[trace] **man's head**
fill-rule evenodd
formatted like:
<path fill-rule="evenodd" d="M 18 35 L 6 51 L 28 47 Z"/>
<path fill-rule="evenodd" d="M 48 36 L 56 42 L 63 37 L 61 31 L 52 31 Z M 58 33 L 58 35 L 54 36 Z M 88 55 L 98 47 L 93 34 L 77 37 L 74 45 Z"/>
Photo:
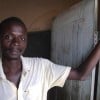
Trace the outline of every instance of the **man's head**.
<path fill-rule="evenodd" d="M 0 23 L 0 41 L 1 45 L 2 57 L 5 57 L 11 59 L 18 59 L 23 53 L 26 47 L 27 43 L 27 29 L 24 23 L 18 18 L 14 17 L 9 17 L 11 18 L 8 18 L 4 20 Z"/>

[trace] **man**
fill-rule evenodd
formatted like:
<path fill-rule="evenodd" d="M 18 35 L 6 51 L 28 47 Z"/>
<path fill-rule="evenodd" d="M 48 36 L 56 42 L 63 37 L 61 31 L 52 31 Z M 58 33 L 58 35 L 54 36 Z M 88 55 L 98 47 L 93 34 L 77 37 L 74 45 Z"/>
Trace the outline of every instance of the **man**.
<path fill-rule="evenodd" d="M 47 93 L 49 89 L 55 86 L 61 86 L 61 88 L 64 84 L 66 79 L 75 80 L 82 80 L 86 79 L 87 75 L 90 74 L 90 73 L 99 60 L 100 58 L 100 45 L 99 41 L 98 43 L 90 55 L 84 63 L 79 67 L 75 69 L 72 68 L 67 66 L 63 66 L 55 64 L 50 61 L 46 59 L 40 58 L 27 58 L 22 56 L 23 53 L 27 45 L 27 29 L 24 23 L 18 18 L 14 17 L 11 17 L 6 19 L 0 23 L 0 40 L 2 55 L 0 62 L 0 98 L 3 100 L 46 100 L 47 98 Z"/>

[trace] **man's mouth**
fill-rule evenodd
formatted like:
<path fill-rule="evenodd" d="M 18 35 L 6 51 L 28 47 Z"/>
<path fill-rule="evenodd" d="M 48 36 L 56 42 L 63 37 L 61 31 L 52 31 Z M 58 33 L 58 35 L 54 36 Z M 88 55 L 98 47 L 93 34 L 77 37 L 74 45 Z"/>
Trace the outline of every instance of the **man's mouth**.
<path fill-rule="evenodd" d="M 19 52 L 17 51 L 11 51 L 11 54 L 19 54 Z"/>
<path fill-rule="evenodd" d="M 20 54 L 20 50 L 16 49 L 12 49 L 8 50 L 9 53 L 15 55 L 16 55 Z"/>

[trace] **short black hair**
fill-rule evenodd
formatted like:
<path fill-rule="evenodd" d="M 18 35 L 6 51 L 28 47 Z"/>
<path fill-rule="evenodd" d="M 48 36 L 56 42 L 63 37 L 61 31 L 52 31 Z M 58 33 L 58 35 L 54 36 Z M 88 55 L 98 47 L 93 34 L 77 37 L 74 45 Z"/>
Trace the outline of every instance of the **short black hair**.
<path fill-rule="evenodd" d="M 2 33 L 3 32 L 5 27 L 9 24 L 15 23 L 16 24 L 22 25 L 25 29 L 26 30 L 27 30 L 26 26 L 22 20 L 20 18 L 16 17 L 9 17 L 0 22 L 0 38 Z"/>

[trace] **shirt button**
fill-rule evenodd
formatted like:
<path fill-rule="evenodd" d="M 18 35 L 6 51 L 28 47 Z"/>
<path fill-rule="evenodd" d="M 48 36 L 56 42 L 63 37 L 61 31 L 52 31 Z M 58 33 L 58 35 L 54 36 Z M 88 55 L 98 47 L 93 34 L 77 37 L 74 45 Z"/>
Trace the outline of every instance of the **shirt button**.
<path fill-rule="evenodd" d="M 27 72 L 24 72 L 23 75 L 26 76 Z"/>
<path fill-rule="evenodd" d="M 26 93 L 29 93 L 29 91 L 27 90 L 23 91 Z"/>

